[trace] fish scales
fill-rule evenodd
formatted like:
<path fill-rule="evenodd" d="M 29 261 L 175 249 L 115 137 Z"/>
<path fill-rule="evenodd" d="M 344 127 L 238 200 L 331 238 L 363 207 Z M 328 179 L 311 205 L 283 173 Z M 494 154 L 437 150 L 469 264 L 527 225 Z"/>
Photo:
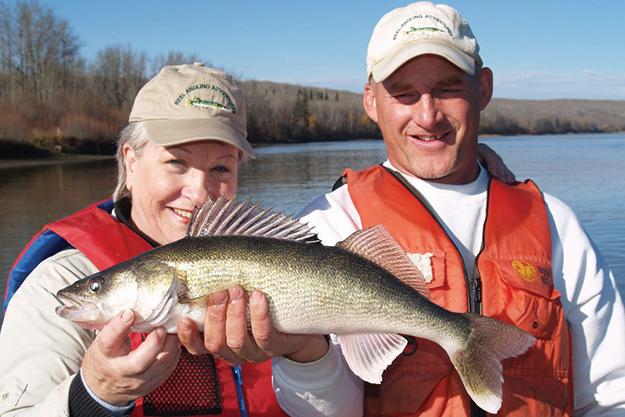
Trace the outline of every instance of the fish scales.
<path fill-rule="evenodd" d="M 339 248 L 258 237 L 216 236 L 210 237 L 187 238 L 144 255 L 149 261 L 144 263 L 161 262 L 183 272 L 186 289 L 185 297 L 198 300 L 209 294 L 227 289 L 235 284 L 241 285 L 248 293 L 257 288 L 264 292 L 270 301 L 271 313 L 278 330 L 293 333 L 347 333 L 393 331 L 404 334 L 415 333 L 415 323 L 426 323 L 420 336 L 431 336 L 432 329 L 449 333 L 450 326 L 457 320 L 456 329 L 468 328 L 466 319 L 461 315 L 452 313 L 433 304 L 389 273 L 372 262 Z M 441 316 L 440 325 L 434 320 Z M 373 309 L 378 313 L 374 317 L 371 313 Z"/>

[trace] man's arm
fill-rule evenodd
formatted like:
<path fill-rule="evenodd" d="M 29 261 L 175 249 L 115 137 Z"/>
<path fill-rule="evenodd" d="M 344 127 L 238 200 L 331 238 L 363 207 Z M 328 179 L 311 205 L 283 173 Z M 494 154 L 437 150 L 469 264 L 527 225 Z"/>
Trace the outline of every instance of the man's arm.
<path fill-rule="evenodd" d="M 606 263 L 570 208 L 560 201 L 546 194 L 545 198 L 552 218 L 552 228 L 554 286 L 563 295 L 561 299 L 572 336 L 573 352 L 574 402 L 577 416 L 625 416 L 625 356 L 622 352 L 622 348 L 625 344 L 625 311 L 622 300 L 617 290 L 614 278 Z"/>
<path fill-rule="evenodd" d="M 281 357 L 274 358 L 272 363 L 273 385 L 278 402 L 286 413 L 293 416 L 310 417 L 332 416 L 353 417 L 360 417 L 363 413 L 363 382 L 352 373 L 345 361 L 338 345 L 331 343 L 330 349 L 326 355 L 317 361 L 310 363 L 300 363 Z"/>

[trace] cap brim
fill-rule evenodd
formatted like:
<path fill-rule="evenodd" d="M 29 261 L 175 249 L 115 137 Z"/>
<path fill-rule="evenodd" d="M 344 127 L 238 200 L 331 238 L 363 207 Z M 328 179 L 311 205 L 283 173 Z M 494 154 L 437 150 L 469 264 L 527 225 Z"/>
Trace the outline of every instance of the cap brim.
<path fill-rule="evenodd" d="M 246 139 L 245 134 L 235 129 L 228 124 L 214 118 L 212 119 L 170 119 L 148 120 L 143 121 L 145 128 L 150 139 L 155 143 L 162 146 L 172 146 L 192 142 L 207 140 L 212 140 L 224 142 L 233 145 L 239 149 L 250 158 L 255 158 L 255 152 L 249 143 Z"/>
<path fill-rule="evenodd" d="M 474 58 L 448 44 L 430 39 L 426 42 L 422 41 L 413 43 L 408 45 L 399 51 L 391 55 L 390 57 L 379 62 L 372 67 L 370 75 L 376 83 L 383 81 L 405 63 L 414 58 L 422 55 L 431 54 L 440 56 L 446 59 L 458 67 L 465 72 L 471 75 L 475 74 L 475 62 Z"/>

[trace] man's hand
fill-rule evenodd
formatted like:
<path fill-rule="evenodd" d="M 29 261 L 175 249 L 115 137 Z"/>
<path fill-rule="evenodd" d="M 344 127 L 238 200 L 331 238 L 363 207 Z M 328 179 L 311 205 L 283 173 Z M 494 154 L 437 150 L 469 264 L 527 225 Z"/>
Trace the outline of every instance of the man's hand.
<path fill-rule="evenodd" d="M 328 351 L 328 343 L 322 335 L 294 335 L 278 332 L 273 326 L 269 312 L 268 300 L 262 292 L 256 290 L 251 294 L 249 302 L 251 327 L 252 333 L 248 332 L 246 292 L 239 286 L 235 286 L 226 291 L 212 294 L 209 298 L 204 325 L 204 337 L 200 333 L 191 319 L 181 319 L 178 325 L 178 336 L 189 352 L 196 355 L 210 353 L 231 364 L 242 364 L 248 362 L 262 362 L 274 356 L 285 356 L 297 362 L 309 362 L 321 358 Z"/>
<path fill-rule="evenodd" d="M 489 173 L 492 176 L 503 182 L 510 184 L 516 182 L 516 179 L 514 173 L 508 169 L 503 160 L 492 148 L 485 144 L 479 143 L 477 148 L 478 152 L 478 160 L 482 163 Z"/>
<path fill-rule="evenodd" d="M 180 345 L 177 337 L 173 335 L 168 336 L 162 328 L 154 329 L 136 349 L 131 351 L 127 335 L 132 325 L 134 318 L 132 311 L 126 310 L 109 322 L 98 334 L 95 340 L 86 351 L 81 368 L 81 373 L 87 386 L 102 400 L 112 405 L 123 406 L 136 399 L 149 393 L 165 381 L 174 370 L 177 364 L 180 352 Z"/>

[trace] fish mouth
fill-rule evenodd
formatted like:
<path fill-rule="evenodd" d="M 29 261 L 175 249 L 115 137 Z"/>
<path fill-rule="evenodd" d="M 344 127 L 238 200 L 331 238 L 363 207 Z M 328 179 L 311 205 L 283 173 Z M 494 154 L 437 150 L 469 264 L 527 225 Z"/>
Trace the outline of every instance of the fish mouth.
<path fill-rule="evenodd" d="M 95 303 L 88 302 L 71 293 L 63 293 L 59 292 L 55 297 L 61 305 L 56 307 L 55 312 L 61 317 L 80 323 L 87 323 L 96 321 L 101 315 L 101 311 Z"/>

